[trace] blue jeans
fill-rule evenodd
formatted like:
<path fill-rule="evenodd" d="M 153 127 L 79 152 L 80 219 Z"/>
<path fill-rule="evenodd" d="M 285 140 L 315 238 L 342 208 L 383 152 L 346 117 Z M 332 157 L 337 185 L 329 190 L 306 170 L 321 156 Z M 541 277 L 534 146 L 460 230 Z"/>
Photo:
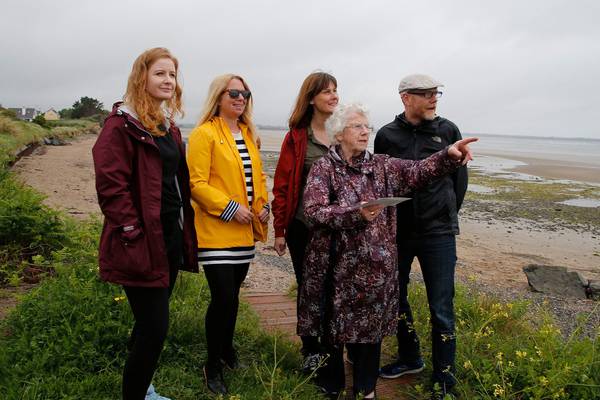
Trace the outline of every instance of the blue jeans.
<path fill-rule="evenodd" d="M 416 256 L 420 264 L 426 289 L 431 317 L 432 333 L 432 350 L 433 382 L 445 383 L 446 387 L 453 386 L 456 382 L 454 377 L 455 371 L 456 338 L 455 333 L 455 319 L 453 302 L 454 296 L 454 278 L 456 262 L 456 243 L 454 235 L 440 235 L 414 239 L 398 240 L 398 259 L 400 304 L 398 329 L 397 333 L 398 345 L 398 360 L 403 363 L 413 363 L 421 357 L 419 340 L 416 332 L 413 327 L 413 318 L 408 299 L 408 290 L 409 276 L 413 260 Z"/>

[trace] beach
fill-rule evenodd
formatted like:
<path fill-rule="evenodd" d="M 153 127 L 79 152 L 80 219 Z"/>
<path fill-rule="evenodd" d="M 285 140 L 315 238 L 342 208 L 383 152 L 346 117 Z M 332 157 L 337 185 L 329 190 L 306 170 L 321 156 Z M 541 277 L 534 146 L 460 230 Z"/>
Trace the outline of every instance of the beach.
<path fill-rule="evenodd" d="M 558 297 L 530 292 L 522 268 L 528 264 L 561 265 L 580 272 L 585 278 L 600 280 L 600 224 L 587 227 L 550 218 L 545 222 L 541 218 L 531 219 L 514 216 L 513 204 L 502 199 L 490 200 L 486 195 L 470 191 L 467 196 L 460 217 L 461 233 L 457 238 L 458 261 L 457 266 L 457 281 L 507 300 L 525 298 L 537 303 L 550 304 L 566 330 L 572 329 L 575 321 L 571 314 L 581 311 L 590 311 L 596 303 L 590 300 L 562 299 Z M 32 154 L 22 158 L 12 169 L 26 183 L 47 196 L 45 202 L 52 207 L 63 210 L 77 218 L 100 213 L 96 197 L 91 149 L 96 139 L 96 135 L 87 135 L 71 141 L 67 146 L 41 146 Z M 271 292 L 287 292 L 294 279 L 289 255 L 278 257 L 273 248 L 272 228 L 267 243 L 258 243 L 258 253 L 244 286 L 249 289 Z M 282 138 L 264 135 L 262 139 L 262 155 L 270 192 L 272 185 L 272 178 Z M 573 181 L 583 180 L 593 182 L 592 172 L 579 170 L 586 167 L 564 165 L 560 167 L 561 174 L 558 178 Z M 491 177 L 474 167 L 470 179 L 474 187 L 490 185 L 488 179 L 510 185 L 514 183 L 509 176 Z M 521 157 L 518 161 L 530 163 L 515 172 L 521 173 L 539 171 L 542 178 L 553 178 L 554 173 L 548 174 L 543 162 Z M 564 183 L 564 191 L 576 190 L 589 184 Z M 413 280 L 421 280 L 417 261 L 413 265 Z M 596 190 L 600 199 L 600 186 L 591 186 L 592 193 Z M 600 318 L 591 321 L 590 329 L 600 323 Z M 600 214 L 600 208 L 589 208 L 590 213 Z M 503 171 L 509 174 L 514 171 Z"/>

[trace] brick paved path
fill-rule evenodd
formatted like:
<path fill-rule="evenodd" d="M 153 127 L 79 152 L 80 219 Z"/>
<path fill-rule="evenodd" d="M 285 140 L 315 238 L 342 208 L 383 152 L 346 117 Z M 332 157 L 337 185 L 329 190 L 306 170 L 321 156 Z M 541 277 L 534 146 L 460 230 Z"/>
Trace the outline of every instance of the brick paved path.
<path fill-rule="evenodd" d="M 278 331 L 287 334 L 290 340 L 299 342 L 299 338 L 296 334 L 296 302 L 288 296 L 284 294 L 247 291 L 243 293 L 244 299 L 250 304 L 260 317 L 261 324 L 264 329 L 271 332 Z M 411 376 L 390 380 L 378 379 L 377 390 L 378 398 L 384 400 L 399 400 L 408 399 L 408 397 L 398 394 L 398 389 L 403 385 L 411 384 L 413 380 Z M 351 386 L 352 378 L 352 371 L 346 362 L 346 380 L 347 386 Z"/>

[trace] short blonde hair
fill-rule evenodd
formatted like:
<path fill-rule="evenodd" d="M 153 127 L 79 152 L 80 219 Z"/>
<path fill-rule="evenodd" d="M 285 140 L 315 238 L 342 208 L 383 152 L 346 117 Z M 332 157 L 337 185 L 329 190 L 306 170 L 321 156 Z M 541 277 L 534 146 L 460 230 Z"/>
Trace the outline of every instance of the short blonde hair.
<path fill-rule="evenodd" d="M 369 112 L 367 108 L 360 103 L 349 103 L 347 104 L 341 104 L 336 107 L 332 115 L 325 121 L 325 128 L 331 143 L 340 143 L 336 136 L 343 131 L 351 114 L 359 114 L 369 119 Z"/>
<path fill-rule="evenodd" d="M 251 91 L 245 80 L 241 76 L 233 74 L 224 74 L 214 78 L 209 87 L 207 97 L 204 103 L 200 118 L 198 122 L 198 126 L 208 121 L 219 113 L 219 105 L 220 97 L 225 91 L 230 81 L 237 78 L 243 85 L 246 90 Z M 256 128 L 252 120 L 252 115 L 253 101 L 251 96 L 247 101 L 245 108 L 242 114 L 239 118 L 241 122 L 248 126 L 249 132 L 253 140 L 256 142 Z"/>

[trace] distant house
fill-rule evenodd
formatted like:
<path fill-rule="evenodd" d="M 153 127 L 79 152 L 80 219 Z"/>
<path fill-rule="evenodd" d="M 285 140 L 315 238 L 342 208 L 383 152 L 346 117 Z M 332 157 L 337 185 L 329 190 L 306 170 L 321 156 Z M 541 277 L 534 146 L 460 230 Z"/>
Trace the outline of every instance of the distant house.
<path fill-rule="evenodd" d="M 42 113 L 40 111 L 33 108 L 27 108 L 24 107 L 20 108 L 9 108 L 9 110 L 14 111 L 18 119 L 28 121 L 32 122 L 31 121 L 38 115 Z"/>
<path fill-rule="evenodd" d="M 49 121 L 52 120 L 56 120 L 60 119 L 60 116 L 58 112 L 52 108 L 51 108 L 44 113 L 44 118 Z"/>

